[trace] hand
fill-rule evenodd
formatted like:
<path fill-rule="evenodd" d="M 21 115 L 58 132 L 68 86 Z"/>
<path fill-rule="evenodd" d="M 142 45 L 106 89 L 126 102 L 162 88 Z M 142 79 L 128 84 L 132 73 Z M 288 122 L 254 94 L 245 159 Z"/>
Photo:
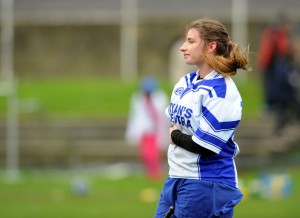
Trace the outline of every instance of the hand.
<path fill-rule="evenodd" d="M 172 140 L 171 135 L 172 131 L 173 131 L 180 128 L 175 124 L 172 124 L 169 130 L 169 139 L 171 144 L 175 144 L 174 143 Z"/>

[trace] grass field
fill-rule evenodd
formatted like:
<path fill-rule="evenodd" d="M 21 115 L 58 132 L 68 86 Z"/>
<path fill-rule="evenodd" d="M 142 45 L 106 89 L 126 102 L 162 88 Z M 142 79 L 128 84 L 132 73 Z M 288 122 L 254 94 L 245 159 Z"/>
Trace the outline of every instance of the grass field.
<path fill-rule="evenodd" d="M 6 182 L 3 170 L 0 179 L 0 217 L 7 218 L 52 218 L 56 217 L 65 218 L 97 218 L 101 217 L 106 218 L 128 217 L 133 218 L 149 218 L 153 216 L 163 181 L 151 182 L 146 179 L 137 173 L 133 173 L 127 176 L 118 178 L 109 177 L 101 171 L 94 171 L 92 172 L 81 170 L 61 170 L 57 171 L 49 170 L 23 170 L 19 180 L 15 182 Z M 293 182 L 292 190 L 292 194 L 285 198 L 273 199 L 265 199 L 255 195 L 248 194 L 244 191 L 245 197 L 235 210 L 235 218 L 298 218 L 300 211 L 299 205 L 300 193 L 300 171 L 294 168 L 290 168 L 284 172 L 290 174 Z M 88 187 L 87 195 L 81 196 L 75 194 L 73 190 L 74 181 L 77 179 L 79 174 L 81 178 Z M 246 184 L 249 183 L 258 176 L 262 172 L 256 171 L 240 172 L 239 178 Z"/>

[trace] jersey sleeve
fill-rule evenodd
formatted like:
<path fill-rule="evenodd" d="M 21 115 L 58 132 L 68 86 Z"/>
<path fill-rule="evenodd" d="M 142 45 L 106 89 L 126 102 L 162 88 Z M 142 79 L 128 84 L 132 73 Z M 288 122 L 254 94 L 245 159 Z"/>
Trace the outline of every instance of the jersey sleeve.
<path fill-rule="evenodd" d="M 240 122 L 242 109 L 241 104 L 241 99 L 237 98 L 236 100 L 230 102 L 225 98 L 207 96 L 204 100 L 201 110 L 201 116 L 199 122 L 199 126 L 192 137 L 193 141 L 202 146 L 218 154 L 223 150 L 226 146 L 227 141 L 232 137 L 239 122 Z"/>

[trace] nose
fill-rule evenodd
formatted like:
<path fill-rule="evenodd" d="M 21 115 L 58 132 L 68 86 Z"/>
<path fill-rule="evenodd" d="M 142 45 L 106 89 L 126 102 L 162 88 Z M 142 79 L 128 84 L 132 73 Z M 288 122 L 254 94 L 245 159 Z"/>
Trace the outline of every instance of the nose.
<path fill-rule="evenodd" d="M 186 50 L 186 42 L 184 42 L 180 48 L 181 53 L 182 52 Z"/>

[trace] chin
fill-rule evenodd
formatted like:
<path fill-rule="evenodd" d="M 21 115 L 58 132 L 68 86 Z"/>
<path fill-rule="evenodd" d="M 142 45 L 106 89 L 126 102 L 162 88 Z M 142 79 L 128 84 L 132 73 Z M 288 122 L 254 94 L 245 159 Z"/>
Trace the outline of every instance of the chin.
<path fill-rule="evenodd" d="M 188 61 L 186 61 L 184 62 L 188 65 L 194 65 L 196 64 Z"/>

